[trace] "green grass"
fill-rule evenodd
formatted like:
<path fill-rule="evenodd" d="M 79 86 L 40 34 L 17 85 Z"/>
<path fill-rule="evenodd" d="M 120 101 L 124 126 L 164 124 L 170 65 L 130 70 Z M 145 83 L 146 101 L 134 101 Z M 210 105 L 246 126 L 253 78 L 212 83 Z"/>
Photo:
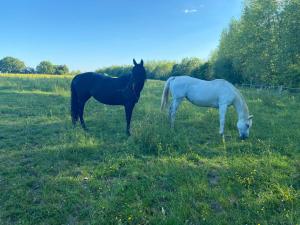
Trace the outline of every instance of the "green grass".
<path fill-rule="evenodd" d="M 147 81 L 139 102 L 134 109 L 132 124 L 132 136 L 128 139 L 125 134 L 125 122 L 123 108 L 118 106 L 106 106 L 90 99 L 85 110 L 85 119 L 90 132 L 86 133 L 79 127 L 72 129 L 69 112 L 69 88 L 71 76 L 0 75 L 0 224 L 190 224 L 262 224 L 300 224 L 299 204 L 300 136 L 300 96 L 285 93 L 281 96 L 269 92 L 250 90 L 242 90 L 254 119 L 250 137 L 247 141 L 239 141 L 235 124 L 237 117 L 232 107 L 228 112 L 226 126 L 226 146 L 224 146 L 218 134 L 218 111 L 214 109 L 200 108 L 184 102 L 179 109 L 174 131 L 169 129 L 166 112 L 160 112 L 159 108 L 163 82 L 157 81 Z"/>

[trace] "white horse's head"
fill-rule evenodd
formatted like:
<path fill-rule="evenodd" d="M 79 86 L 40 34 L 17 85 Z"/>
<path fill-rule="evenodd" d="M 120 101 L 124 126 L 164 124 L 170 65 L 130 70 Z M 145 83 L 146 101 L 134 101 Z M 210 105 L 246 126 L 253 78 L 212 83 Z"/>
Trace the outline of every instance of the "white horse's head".
<path fill-rule="evenodd" d="M 249 132 L 252 125 L 252 121 L 253 115 L 250 115 L 248 118 L 244 119 L 242 119 L 238 120 L 237 124 L 237 128 L 238 128 L 240 138 L 243 140 L 249 137 Z"/>

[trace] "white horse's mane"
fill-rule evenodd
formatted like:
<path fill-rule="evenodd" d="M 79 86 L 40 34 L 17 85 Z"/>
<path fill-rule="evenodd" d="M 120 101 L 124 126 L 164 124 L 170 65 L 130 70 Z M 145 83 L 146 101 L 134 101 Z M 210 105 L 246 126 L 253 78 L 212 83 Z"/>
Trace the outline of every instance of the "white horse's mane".
<path fill-rule="evenodd" d="M 231 86 L 236 93 L 237 95 L 237 97 L 243 108 L 243 110 L 245 114 L 245 116 L 247 116 L 246 120 L 247 119 L 248 119 L 249 114 L 249 110 L 244 97 L 238 89 L 232 85 Z"/>

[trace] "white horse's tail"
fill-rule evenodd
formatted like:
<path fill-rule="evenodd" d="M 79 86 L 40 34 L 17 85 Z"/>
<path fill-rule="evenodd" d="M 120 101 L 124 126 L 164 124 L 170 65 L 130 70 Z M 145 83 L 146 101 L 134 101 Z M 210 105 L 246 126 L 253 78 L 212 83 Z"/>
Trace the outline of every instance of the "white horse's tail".
<path fill-rule="evenodd" d="M 165 106 L 166 106 L 168 102 L 169 92 L 170 82 L 176 77 L 171 77 L 166 81 L 162 95 L 161 102 L 161 110 L 163 110 Z"/>

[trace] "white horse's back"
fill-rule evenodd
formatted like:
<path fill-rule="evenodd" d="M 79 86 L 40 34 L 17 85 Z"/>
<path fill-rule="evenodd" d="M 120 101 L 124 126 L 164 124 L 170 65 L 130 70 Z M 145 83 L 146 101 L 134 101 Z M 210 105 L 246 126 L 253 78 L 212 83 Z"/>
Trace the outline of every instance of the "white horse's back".
<path fill-rule="evenodd" d="M 206 107 L 213 107 L 218 108 L 220 103 L 232 104 L 235 96 L 235 89 L 232 84 L 222 79 L 218 79 L 210 81 L 202 80 L 187 76 L 180 76 L 174 77 L 170 85 L 170 90 L 173 98 L 187 98 L 191 102 L 196 105 Z"/>

